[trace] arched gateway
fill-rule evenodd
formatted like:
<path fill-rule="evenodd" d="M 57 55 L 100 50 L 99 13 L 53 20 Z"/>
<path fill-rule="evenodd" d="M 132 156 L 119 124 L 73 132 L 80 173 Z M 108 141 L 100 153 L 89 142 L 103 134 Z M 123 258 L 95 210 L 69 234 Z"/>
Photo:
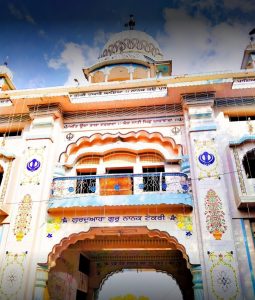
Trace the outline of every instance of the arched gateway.
<path fill-rule="evenodd" d="M 102 283 L 109 275 L 124 269 L 145 269 L 165 272 L 173 277 L 176 281 L 182 293 L 184 299 L 194 299 L 192 277 L 188 257 L 185 249 L 176 239 L 165 232 L 157 230 L 149 230 L 146 226 L 136 227 L 120 227 L 100 227 L 90 228 L 90 231 L 73 234 L 61 240 L 59 244 L 55 245 L 48 257 L 48 261 L 49 273 L 47 286 L 49 299 L 85 299 L 90 300 L 97 299 L 97 293 Z M 171 298 L 169 294 L 165 299 Z"/>

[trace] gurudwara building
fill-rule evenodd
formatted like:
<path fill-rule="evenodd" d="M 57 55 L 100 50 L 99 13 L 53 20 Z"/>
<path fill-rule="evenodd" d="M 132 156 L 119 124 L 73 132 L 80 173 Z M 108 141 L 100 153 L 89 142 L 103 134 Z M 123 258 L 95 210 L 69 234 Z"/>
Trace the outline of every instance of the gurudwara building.
<path fill-rule="evenodd" d="M 170 279 L 175 281 L 183 299 L 255 299 L 255 255 L 254 251 L 255 211 L 255 43 L 251 42 L 244 51 L 240 71 L 177 76 L 172 75 L 172 61 L 164 59 L 158 43 L 148 34 L 131 28 L 113 35 L 103 48 L 97 62 L 92 66 L 82 70 L 89 84 L 82 85 L 20 90 L 14 88 L 11 71 L 5 66 L 0 67 L 0 172 L 1 177 L 0 202 L 0 300 L 83 299 L 101 299 L 100 294 L 108 278 L 123 270 L 151 270 L 168 274 Z M 173 294 L 161 295 L 158 289 L 158 299 L 175 299 Z"/>

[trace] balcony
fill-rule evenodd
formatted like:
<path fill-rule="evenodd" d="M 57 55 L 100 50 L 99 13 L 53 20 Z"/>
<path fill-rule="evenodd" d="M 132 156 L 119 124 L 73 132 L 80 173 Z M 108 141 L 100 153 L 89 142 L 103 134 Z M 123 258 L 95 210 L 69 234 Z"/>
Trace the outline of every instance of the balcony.
<path fill-rule="evenodd" d="M 111 207 L 126 206 L 149 205 L 174 205 L 180 206 L 180 204 L 187 206 L 192 207 L 192 200 L 190 190 L 190 186 L 185 173 L 144 173 L 142 174 L 124 174 L 92 175 L 69 177 L 58 177 L 53 180 L 52 188 L 48 211 L 51 212 L 57 211 L 58 208 L 66 208 Z"/>

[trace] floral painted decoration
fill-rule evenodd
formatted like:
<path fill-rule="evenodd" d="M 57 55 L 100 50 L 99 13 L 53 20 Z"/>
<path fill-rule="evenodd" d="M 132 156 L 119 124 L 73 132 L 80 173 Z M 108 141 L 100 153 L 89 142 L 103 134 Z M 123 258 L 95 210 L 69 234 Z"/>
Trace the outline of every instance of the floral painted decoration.
<path fill-rule="evenodd" d="M 45 237 L 51 238 L 53 237 L 53 233 L 59 230 L 60 229 L 62 220 L 61 217 L 50 217 L 49 219 L 48 217 L 46 228 L 47 236 Z"/>
<path fill-rule="evenodd" d="M 222 203 L 221 199 L 218 196 L 214 190 L 210 189 L 207 193 L 205 199 L 205 207 L 206 223 L 206 227 L 209 232 L 213 235 L 216 240 L 221 240 L 222 236 L 225 232 L 227 228 L 225 220 L 225 214 L 223 210 Z"/>
<path fill-rule="evenodd" d="M 175 221 L 176 224 L 179 229 L 185 231 L 186 233 L 185 232 L 186 237 L 188 237 L 192 236 L 193 227 L 192 222 L 192 216 L 188 215 L 180 214 L 176 215 L 171 215 L 170 218 L 171 221 Z"/>
<path fill-rule="evenodd" d="M 13 230 L 17 241 L 22 241 L 25 235 L 29 232 L 32 215 L 31 210 L 32 212 L 32 200 L 30 195 L 26 194 L 19 205 L 18 209 L 18 213 L 16 217 L 14 229 Z"/>

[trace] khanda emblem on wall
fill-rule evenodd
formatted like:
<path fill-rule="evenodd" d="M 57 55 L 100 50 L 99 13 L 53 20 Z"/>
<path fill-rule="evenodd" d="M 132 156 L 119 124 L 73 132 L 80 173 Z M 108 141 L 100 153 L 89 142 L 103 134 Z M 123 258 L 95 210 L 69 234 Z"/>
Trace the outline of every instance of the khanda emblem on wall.
<path fill-rule="evenodd" d="M 214 163 L 215 159 L 215 156 L 214 155 L 209 153 L 206 151 L 204 152 L 200 155 L 198 157 L 199 162 L 204 165 L 208 166 Z"/>
<path fill-rule="evenodd" d="M 33 159 L 27 163 L 27 167 L 26 165 L 28 171 L 33 172 L 39 169 L 41 164 L 40 163 L 37 159 Z"/>

